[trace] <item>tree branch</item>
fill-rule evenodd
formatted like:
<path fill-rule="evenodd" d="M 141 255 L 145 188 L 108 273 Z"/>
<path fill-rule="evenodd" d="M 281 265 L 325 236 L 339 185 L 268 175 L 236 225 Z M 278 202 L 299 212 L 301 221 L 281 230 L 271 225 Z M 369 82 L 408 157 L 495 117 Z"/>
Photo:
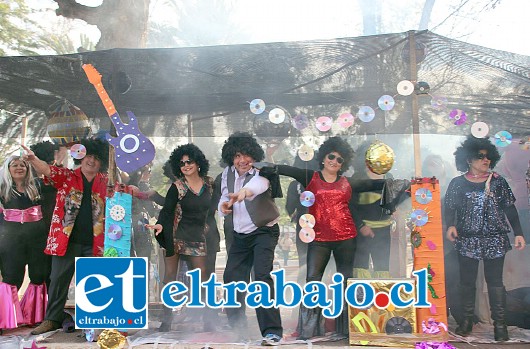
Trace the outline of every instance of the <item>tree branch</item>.
<path fill-rule="evenodd" d="M 91 7 L 79 4 L 74 0 L 52 0 L 57 3 L 59 7 L 56 11 L 56 16 L 63 16 L 67 18 L 76 19 L 81 19 L 89 24 L 94 25 L 98 25 L 98 14 L 102 5 L 95 7 Z"/>

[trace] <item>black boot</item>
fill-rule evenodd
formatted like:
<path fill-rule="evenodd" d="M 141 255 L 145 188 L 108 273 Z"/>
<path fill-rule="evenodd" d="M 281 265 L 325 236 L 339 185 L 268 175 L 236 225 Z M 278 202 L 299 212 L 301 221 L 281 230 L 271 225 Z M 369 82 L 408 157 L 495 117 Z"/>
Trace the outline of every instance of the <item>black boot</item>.
<path fill-rule="evenodd" d="M 505 320 L 506 304 L 506 291 L 504 287 L 488 287 L 489 300 L 490 304 L 491 316 L 494 321 L 494 337 L 496 341 L 505 341 L 509 340 L 506 322 Z"/>
<path fill-rule="evenodd" d="M 162 314 L 160 320 L 161 320 L 161 324 L 158 330 L 160 332 L 168 332 L 172 329 L 171 328 L 173 317 L 173 313 L 172 309 L 164 306 L 162 310 Z"/>
<path fill-rule="evenodd" d="M 476 290 L 475 287 L 461 286 L 460 289 L 460 293 L 461 303 L 463 318 L 461 322 L 457 328 L 456 327 L 455 333 L 461 336 L 468 336 L 472 332 L 474 316 L 475 300 L 475 294 Z"/>

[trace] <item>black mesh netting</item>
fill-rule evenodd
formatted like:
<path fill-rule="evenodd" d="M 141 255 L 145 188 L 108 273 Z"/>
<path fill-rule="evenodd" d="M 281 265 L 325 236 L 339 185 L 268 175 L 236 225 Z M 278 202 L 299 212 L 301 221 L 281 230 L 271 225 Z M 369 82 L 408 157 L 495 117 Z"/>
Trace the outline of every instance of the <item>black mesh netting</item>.
<path fill-rule="evenodd" d="M 328 115 L 335 118 L 345 111 L 355 115 L 361 105 L 372 106 L 376 115 L 372 122 L 366 123 L 356 120 L 357 127 L 349 130 L 358 134 L 413 133 L 468 134 L 472 122 L 485 121 L 493 133 L 504 129 L 516 136 L 526 136 L 530 130 L 528 111 L 530 103 L 530 57 L 463 43 L 426 31 L 364 37 L 294 42 L 169 49 L 119 49 L 58 56 L 0 57 L 0 107 L 22 114 L 33 114 L 28 132 L 36 136 L 44 136 L 46 132 L 46 111 L 59 100 L 65 99 L 82 109 L 100 129 L 109 129 L 110 125 L 104 108 L 81 67 L 85 63 L 92 63 L 103 75 L 103 83 L 121 115 L 130 110 L 139 118 L 141 130 L 148 136 L 186 136 L 190 131 L 197 137 L 226 136 L 234 130 L 252 130 L 256 116 L 249 111 L 249 101 L 259 97 L 268 105 L 280 106 L 286 110 L 286 117 L 305 114 L 312 124 L 319 116 Z M 426 81 L 430 88 L 427 94 L 404 96 L 397 94 L 396 86 L 401 80 Z M 396 103 L 391 111 L 382 111 L 376 103 L 381 95 L 393 95 Z M 459 127 L 448 117 L 452 109 L 464 110 L 468 121 Z M 17 116 L 8 114 L 2 122 L 2 136 L 10 136 L 10 125 L 17 123 Z M 445 103 L 440 109 L 431 107 L 432 95 Z M 414 47 L 417 65 L 411 64 L 409 47 Z M 413 115 L 417 115 L 419 128 L 413 131 Z M 299 131 L 293 128 L 289 131 L 294 135 Z M 192 127 L 188 127 L 188 120 L 192 120 Z"/>

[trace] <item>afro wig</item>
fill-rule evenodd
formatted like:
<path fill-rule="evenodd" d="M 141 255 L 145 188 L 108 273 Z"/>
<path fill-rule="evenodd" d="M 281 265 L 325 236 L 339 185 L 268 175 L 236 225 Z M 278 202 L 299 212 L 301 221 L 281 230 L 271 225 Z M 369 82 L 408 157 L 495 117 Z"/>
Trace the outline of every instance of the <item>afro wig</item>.
<path fill-rule="evenodd" d="M 178 178 L 183 178 L 184 176 L 181 170 L 180 162 L 184 155 L 186 155 L 197 164 L 198 168 L 199 175 L 203 177 L 207 176 L 209 169 L 209 162 L 206 158 L 204 154 L 196 145 L 189 143 L 178 147 L 174 150 L 170 156 L 169 161 L 171 168 L 172 173 Z"/>
<path fill-rule="evenodd" d="M 86 149 L 86 155 L 92 155 L 100 161 L 101 165 L 100 172 L 103 173 L 108 171 L 109 161 L 109 143 L 105 140 L 101 139 L 90 138 L 86 139 L 82 139 L 79 143 L 83 145 Z M 74 163 L 77 165 L 81 164 L 83 159 L 74 159 Z"/>
<path fill-rule="evenodd" d="M 59 149 L 59 145 L 53 143 L 48 141 L 44 141 L 36 143 L 30 146 L 30 148 L 39 159 L 45 162 L 50 165 L 55 162 L 55 152 Z"/>
<path fill-rule="evenodd" d="M 231 167 L 235 156 L 237 152 L 249 156 L 256 162 L 260 162 L 265 158 L 265 154 L 263 150 L 254 137 L 250 133 L 244 132 L 236 132 L 230 136 L 225 142 L 222 149 L 222 160 Z"/>
<path fill-rule="evenodd" d="M 321 145 L 316 156 L 320 169 L 324 168 L 323 163 L 324 158 L 329 154 L 333 152 L 337 152 L 344 160 L 339 173 L 346 171 L 350 166 L 351 161 L 352 161 L 354 156 L 354 152 L 352 148 L 346 141 L 339 137 L 335 136 L 328 139 Z"/>
<path fill-rule="evenodd" d="M 455 162 L 457 170 L 461 172 L 467 172 L 469 169 L 469 164 L 471 160 L 476 159 L 477 154 L 482 150 L 487 151 L 488 157 L 490 160 L 490 168 L 493 169 L 496 165 L 500 159 L 500 155 L 497 149 L 493 143 L 487 138 L 477 138 L 473 136 L 469 135 L 463 143 L 458 147 L 454 153 L 455 157 Z"/>

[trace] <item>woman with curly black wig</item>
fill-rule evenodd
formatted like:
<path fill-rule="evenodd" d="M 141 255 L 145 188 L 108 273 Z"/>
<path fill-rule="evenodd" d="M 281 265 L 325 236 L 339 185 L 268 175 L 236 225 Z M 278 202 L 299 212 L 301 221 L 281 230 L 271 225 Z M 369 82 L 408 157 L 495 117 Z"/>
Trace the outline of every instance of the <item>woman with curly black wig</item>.
<path fill-rule="evenodd" d="M 207 176 L 209 168 L 209 163 L 202 151 L 195 144 L 186 144 L 178 147 L 173 151 L 169 159 L 169 163 L 173 174 L 176 178 L 166 194 L 164 205 L 159 214 L 157 224 L 148 227 L 155 229 L 155 236 L 160 245 L 166 250 L 165 261 L 165 274 L 163 282 L 166 284 L 175 280 L 180 258 L 185 259 L 189 270 L 200 268 L 202 281 L 206 281 L 209 277 L 206 271 L 207 254 L 206 241 L 206 236 L 208 228 L 207 219 L 210 210 L 216 210 L 216 203 L 212 203 L 213 183 L 212 178 Z M 159 330 L 165 332 L 171 329 L 172 312 L 170 308 L 165 308 L 163 320 Z M 213 324 L 205 317 L 204 329 L 210 331 L 214 329 Z"/>
<path fill-rule="evenodd" d="M 522 250 L 525 245 L 523 234 L 517 211 L 514 205 L 515 198 L 506 180 L 492 170 L 500 159 L 499 152 L 489 139 L 469 136 L 454 153 L 457 170 L 465 173 L 454 178 L 450 183 L 445 196 L 445 217 L 447 228 L 446 237 L 455 244 L 460 267 L 461 301 L 464 318 L 455 331 L 458 335 L 466 336 L 471 333 L 473 324 L 475 300 L 475 286 L 479 262 L 483 260 L 490 304 L 491 316 L 494 321 L 494 336 L 496 341 L 505 341 L 509 339 L 505 320 L 506 304 L 506 292 L 503 282 L 503 270 L 505 254 L 512 248 L 508 236 L 510 228 L 506 221 L 507 217 L 515 235 L 515 248 Z"/>
<path fill-rule="evenodd" d="M 352 196 L 352 191 L 368 191 L 383 188 L 385 180 L 356 180 L 342 176 L 343 171 L 347 170 L 354 156 L 354 151 L 348 143 L 339 137 L 331 137 L 322 144 L 317 152 L 316 159 L 321 171 L 302 169 L 286 165 L 276 165 L 279 174 L 291 177 L 298 181 L 306 190 L 314 194 L 314 203 L 309 208 L 309 213 L 313 215 L 316 223 L 314 227 L 315 237 L 313 241 L 308 244 L 307 259 L 307 271 L 306 282 L 322 280 L 323 274 L 332 254 L 335 260 L 337 272 L 343 275 L 345 281 L 352 276 L 357 234 L 356 226 L 349 209 L 349 202 Z M 325 334 L 324 325 L 324 319 L 319 308 L 308 309 L 301 305 L 297 330 L 298 339 L 306 339 Z M 347 308 L 336 320 L 336 332 L 348 336 L 348 323 Z"/>

